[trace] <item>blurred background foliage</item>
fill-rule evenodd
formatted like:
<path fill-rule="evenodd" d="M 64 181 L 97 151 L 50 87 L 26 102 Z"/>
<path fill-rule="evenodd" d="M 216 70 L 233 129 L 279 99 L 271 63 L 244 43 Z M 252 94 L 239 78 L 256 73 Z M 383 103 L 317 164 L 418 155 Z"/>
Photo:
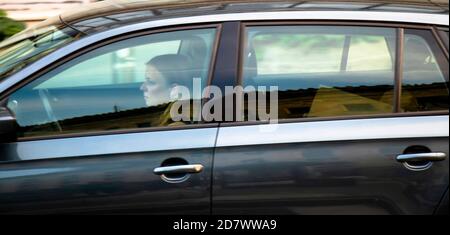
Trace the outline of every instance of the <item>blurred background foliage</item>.
<path fill-rule="evenodd" d="M 6 12 L 0 9 L 0 41 L 2 41 L 7 38 L 25 29 L 25 24 L 13 20 L 7 17 Z"/>

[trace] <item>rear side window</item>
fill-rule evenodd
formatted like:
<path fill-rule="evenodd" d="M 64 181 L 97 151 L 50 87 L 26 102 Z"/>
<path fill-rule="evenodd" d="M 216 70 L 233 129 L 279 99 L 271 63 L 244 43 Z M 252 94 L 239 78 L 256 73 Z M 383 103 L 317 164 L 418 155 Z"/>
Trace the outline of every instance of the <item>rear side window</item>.
<path fill-rule="evenodd" d="M 393 39 L 393 37 L 385 37 L 385 35 L 366 36 L 366 35 L 350 35 L 346 37 L 350 45 L 348 49 L 348 53 L 348 58 L 343 58 L 341 63 L 348 63 L 342 70 L 343 72 L 370 71 L 389 71 L 393 69 L 394 63 L 392 53 L 389 48 L 389 43 L 386 39 Z M 344 52 L 348 48 L 344 47 Z M 393 46 L 393 40 L 391 43 Z"/>
<path fill-rule="evenodd" d="M 448 98 L 449 94 L 448 86 L 449 66 L 448 61 L 441 48 L 436 41 L 431 31 L 425 30 L 419 30 L 405 29 L 404 56 L 404 68 L 401 107 L 403 112 L 416 112 L 433 111 L 448 110 L 449 106 Z"/>
<path fill-rule="evenodd" d="M 258 66 L 258 75 L 283 74 L 319 73 L 349 71 L 391 70 L 393 63 L 391 54 L 389 50 L 389 46 L 384 35 L 352 35 L 353 31 L 346 35 L 337 31 L 334 33 L 327 31 L 327 27 L 310 27 L 298 27 L 256 28 L 250 31 L 250 35 L 253 35 L 250 44 L 250 50 L 254 50 Z M 347 30 L 352 30 L 349 28 L 343 28 Z"/>
<path fill-rule="evenodd" d="M 396 51 L 396 29 L 375 27 L 319 26 L 256 26 L 246 28 L 247 39 L 245 44 L 243 78 L 243 86 L 277 86 L 279 91 L 278 113 L 279 119 L 343 116 L 392 113 L 394 109 L 394 91 Z"/>
<path fill-rule="evenodd" d="M 447 49 L 448 51 L 449 49 L 449 32 L 448 30 L 444 31 L 446 30 L 440 30 L 439 33 L 441 37 L 441 38 Z"/>

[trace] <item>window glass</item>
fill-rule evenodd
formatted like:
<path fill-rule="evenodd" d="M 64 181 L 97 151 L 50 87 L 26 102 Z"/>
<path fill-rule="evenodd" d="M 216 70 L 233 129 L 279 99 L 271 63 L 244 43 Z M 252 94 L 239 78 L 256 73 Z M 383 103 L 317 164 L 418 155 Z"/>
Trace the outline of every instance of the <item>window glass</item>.
<path fill-rule="evenodd" d="M 349 36 L 350 43 L 347 67 L 346 71 L 388 71 L 393 69 L 394 62 L 390 53 L 388 44 L 385 37 L 383 35 L 371 36 L 367 36 L 356 35 L 352 36 Z"/>
<path fill-rule="evenodd" d="M 207 85 L 214 42 L 216 33 L 216 28 L 172 32 L 148 35 L 117 42 L 94 50 L 76 58 L 62 65 L 15 92 L 8 98 L 8 106 L 15 115 L 20 126 L 19 137 L 41 136 L 61 134 L 154 127 L 194 124 L 202 121 L 197 118 L 192 118 L 198 107 L 193 105 L 193 100 L 201 100 L 201 89 L 192 90 L 194 80 L 200 82 L 200 89 Z M 183 120 L 175 121 L 169 112 L 175 108 L 174 103 L 181 100 L 186 101 L 190 107 L 190 111 Z M 187 92 L 180 96 L 180 87 L 187 88 Z"/>
<path fill-rule="evenodd" d="M 78 87 L 100 85 L 107 85 L 137 82 L 143 82 L 145 78 L 142 74 L 145 74 L 145 66 L 142 66 L 142 61 L 149 60 L 157 56 L 168 54 L 177 54 L 179 49 L 181 40 L 169 41 L 157 42 L 134 47 L 121 49 L 92 58 L 82 62 L 68 69 L 49 80 L 44 82 L 36 88 L 48 88 Z M 85 76 L 87 71 L 89 71 L 89 76 Z"/>
<path fill-rule="evenodd" d="M 403 83 L 402 94 L 402 99 L 401 103 L 403 112 L 435 111 L 448 110 L 449 107 L 448 100 L 449 93 L 448 88 L 448 61 L 442 50 L 437 43 L 432 33 L 427 30 L 415 30 L 409 29 L 405 31 L 405 50 Z"/>
<path fill-rule="evenodd" d="M 396 29 L 372 27 L 316 26 L 255 26 L 246 29 L 247 41 L 245 47 L 243 77 L 243 86 L 266 86 L 278 86 L 278 115 L 280 119 L 316 117 L 343 116 L 391 113 L 394 109 L 394 92 L 395 70 L 394 66 L 396 46 Z M 249 101 L 247 105 L 255 102 Z"/>
<path fill-rule="evenodd" d="M 439 33 L 443 42 L 445 45 L 448 51 L 449 49 L 449 31 L 440 30 Z"/>
<path fill-rule="evenodd" d="M 258 75 L 288 74 L 305 73 L 334 72 L 339 72 L 340 68 L 340 60 L 342 56 L 345 37 L 344 35 L 299 34 L 294 34 L 285 30 L 280 30 L 280 33 L 271 33 L 269 34 L 261 32 L 252 38 L 252 42 L 258 64 Z"/>
<path fill-rule="evenodd" d="M 72 28 L 61 25 L 60 20 L 49 19 L 49 20 L 41 23 L 34 27 L 28 29 L 0 43 L 0 82 L 19 71 L 23 68 L 51 53 L 56 50 L 68 44 L 85 36 L 81 33 Z"/>

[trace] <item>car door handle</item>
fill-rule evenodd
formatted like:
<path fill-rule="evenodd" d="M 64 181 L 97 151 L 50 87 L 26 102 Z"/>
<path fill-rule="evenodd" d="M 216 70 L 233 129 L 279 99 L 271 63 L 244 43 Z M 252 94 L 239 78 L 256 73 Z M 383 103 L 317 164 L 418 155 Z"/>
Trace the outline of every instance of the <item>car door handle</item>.
<path fill-rule="evenodd" d="M 159 167 L 154 169 L 154 174 L 159 175 L 178 174 L 193 174 L 202 172 L 204 168 L 204 166 L 200 164 L 193 164 L 191 165 L 185 165 L 173 166 Z"/>
<path fill-rule="evenodd" d="M 442 161 L 446 159 L 447 158 L 447 154 L 445 153 L 437 152 L 435 153 L 427 153 L 409 154 L 405 154 L 397 156 L 397 161 L 402 162 L 420 161 L 431 162 L 438 161 Z"/>

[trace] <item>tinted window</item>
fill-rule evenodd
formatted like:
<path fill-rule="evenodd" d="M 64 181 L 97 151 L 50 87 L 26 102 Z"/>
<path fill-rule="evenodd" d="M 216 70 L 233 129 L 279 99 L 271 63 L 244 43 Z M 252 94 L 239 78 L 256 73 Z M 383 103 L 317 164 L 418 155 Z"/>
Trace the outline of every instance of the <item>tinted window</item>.
<path fill-rule="evenodd" d="M 190 122 L 183 121 L 173 122 L 169 114 L 174 101 L 181 99 L 187 99 L 191 102 L 193 98 L 201 99 L 200 88 L 194 95 L 192 87 L 194 78 L 200 81 L 203 87 L 207 84 L 215 36 L 216 29 L 200 29 L 156 34 L 125 40 L 96 49 L 69 62 L 44 75 L 11 95 L 8 101 L 8 106 L 14 113 L 21 128 L 20 136 L 41 136 L 68 133 L 79 133 L 97 131 L 194 124 L 200 122 L 191 118 Z M 179 86 L 187 87 L 191 93 L 186 97 L 181 97 L 173 90 Z"/>
<path fill-rule="evenodd" d="M 439 30 L 439 33 L 448 51 L 449 49 L 449 31 L 445 31 L 441 30 L 440 32 Z"/>
<path fill-rule="evenodd" d="M 244 55 L 243 86 L 277 86 L 279 91 L 279 119 L 374 114 L 391 113 L 394 109 L 394 90 L 396 38 L 396 30 L 387 28 L 364 27 L 326 26 L 258 26 L 246 28 L 247 39 Z"/>
<path fill-rule="evenodd" d="M 260 28 L 260 32 L 249 31 L 251 38 L 249 50 L 253 49 L 256 57 L 258 75 L 271 75 L 309 73 L 332 72 L 339 72 L 342 58 L 345 36 L 340 35 L 300 34 L 296 34 L 289 32 L 289 28 L 275 28 L 280 33 L 272 32 L 265 32 L 262 30 L 269 30 Z"/>
<path fill-rule="evenodd" d="M 50 19 L 32 28 L 28 29 L 0 43 L 0 81 L 9 77 L 23 68 L 47 55 L 56 50 L 68 44 L 85 36 L 85 35 L 69 27 L 63 26 L 59 20 Z"/>
<path fill-rule="evenodd" d="M 426 30 L 414 30 L 410 29 L 405 31 L 405 47 L 404 70 L 402 96 L 402 109 L 406 112 L 433 111 L 448 110 L 448 72 L 449 68 L 448 61 L 442 50 L 438 45 L 432 33 Z"/>

